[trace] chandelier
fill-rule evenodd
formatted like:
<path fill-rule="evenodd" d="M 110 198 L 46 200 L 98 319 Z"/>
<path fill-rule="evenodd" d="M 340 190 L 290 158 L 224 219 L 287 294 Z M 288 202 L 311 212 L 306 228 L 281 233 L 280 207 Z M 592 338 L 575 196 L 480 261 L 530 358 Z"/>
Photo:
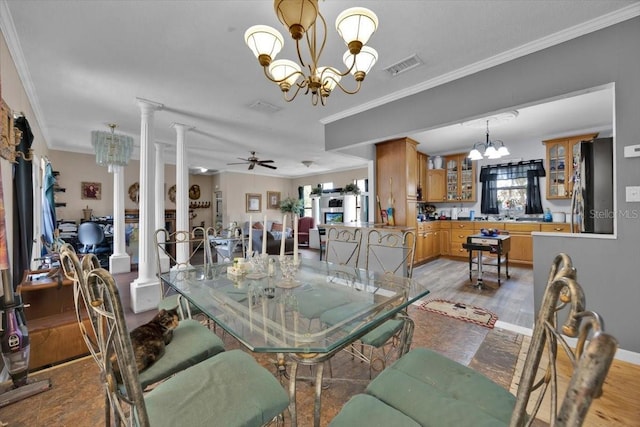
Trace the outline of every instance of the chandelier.
<path fill-rule="evenodd" d="M 489 131 L 489 120 L 486 120 L 486 142 L 476 142 L 473 147 L 468 156 L 469 159 L 474 160 L 479 160 L 483 159 L 483 154 L 477 148 L 484 148 L 484 157 L 491 159 L 497 159 L 510 154 L 507 148 L 501 140 L 496 140 L 494 141 L 490 140 Z"/>
<path fill-rule="evenodd" d="M 91 131 L 92 142 L 96 155 L 96 163 L 101 166 L 108 166 L 110 172 L 112 172 L 112 166 L 126 166 L 131 156 L 133 147 L 133 137 L 115 133 L 116 124 L 109 124 L 110 132 L 102 131 Z"/>
<path fill-rule="evenodd" d="M 358 92 L 365 77 L 377 60 L 378 54 L 374 49 L 365 45 L 378 26 L 377 15 L 368 9 L 359 7 L 350 8 L 339 14 L 336 20 L 336 30 L 349 48 L 342 57 L 347 70 L 341 72 L 333 67 L 320 64 L 320 58 L 326 42 L 327 24 L 319 10 L 317 0 L 274 0 L 274 8 L 279 20 L 289 31 L 291 37 L 295 40 L 299 63 L 285 59 L 274 60 L 284 45 L 284 39 L 276 29 L 263 25 L 252 26 L 245 33 L 245 42 L 255 55 L 263 68 L 265 76 L 271 81 L 279 85 L 285 101 L 289 102 L 296 98 L 297 94 L 303 89 L 305 94 L 311 94 L 312 105 L 320 103 L 324 105 L 332 90 L 338 87 L 347 94 L 354 94 Z M 349 90 L 340 83 L 341 78 L 352 73 L 357 84 L 354 90 Z M 305 38 L 308 51 L 308 59 L 303 59 L 303 49 L 305 42 Z M 295 86 L 295 92 L 290 96 L 290 89 Z"/>

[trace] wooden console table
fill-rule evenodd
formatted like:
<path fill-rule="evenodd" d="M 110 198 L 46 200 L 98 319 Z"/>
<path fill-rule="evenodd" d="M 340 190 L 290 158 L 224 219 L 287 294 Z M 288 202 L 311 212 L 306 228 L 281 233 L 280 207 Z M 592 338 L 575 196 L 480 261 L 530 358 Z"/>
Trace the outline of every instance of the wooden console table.
<path fill-rule="evenodd" d="M 88 353 L 86 345 L 79 331 L 74 307 L 73 288 L 73 281 L 66 279 L 61 270 L 57 269 L 25 271 L 22 282 L 18 286 L 17 290 L 25 306 L 24 310 L 30 339 L 30 352 L 29 369 L 32 370 L 68 360 Z"/>

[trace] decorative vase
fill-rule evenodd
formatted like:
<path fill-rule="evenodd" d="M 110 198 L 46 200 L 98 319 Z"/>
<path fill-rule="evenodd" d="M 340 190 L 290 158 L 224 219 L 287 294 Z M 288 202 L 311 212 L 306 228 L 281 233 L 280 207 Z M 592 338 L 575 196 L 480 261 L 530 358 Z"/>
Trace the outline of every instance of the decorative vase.
<path fill-rule="evenodd" d="M 90 221 L 92 216 L 92 209 L 88 208 L 82 209 L 83 213 L 83 219 L 86 221 Z"/>
<path fill-rule="evenodd" d="M 433 159 L 433 167 L 436 169 L 442 169 L 442 166 L 443 160 L 441 156 L 435 156 Z"/>

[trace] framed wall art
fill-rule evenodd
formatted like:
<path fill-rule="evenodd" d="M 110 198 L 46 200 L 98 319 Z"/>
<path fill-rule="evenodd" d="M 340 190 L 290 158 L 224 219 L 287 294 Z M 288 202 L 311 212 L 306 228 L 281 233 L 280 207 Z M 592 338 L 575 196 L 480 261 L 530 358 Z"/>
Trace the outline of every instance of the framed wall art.
<path fill-rule="evenodd" d="M 280 209 L 281 194 L 280 192 L 272 191 L 267 191 L 267 209 Z"/>
<path fill-rule="evenodd" d="M 246 212 L 251 213 L 261 212 L 261 194 L 250 193 L 246 193 Z"/>
<path fill-rule="evenodd" d="M 81 182 L 81 199 L 100 200 L 101 198 L 101 183 L 95 182 Z"/>

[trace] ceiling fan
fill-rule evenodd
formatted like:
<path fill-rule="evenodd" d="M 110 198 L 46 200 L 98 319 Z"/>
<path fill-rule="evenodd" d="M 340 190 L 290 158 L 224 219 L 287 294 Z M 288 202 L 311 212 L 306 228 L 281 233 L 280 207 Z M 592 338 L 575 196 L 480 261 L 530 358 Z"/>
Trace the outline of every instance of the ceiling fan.
<path fill-rule="evenodd" d="M 237 158 L 244 161 L 243 162 L 231 163 L 227 163 L 227 165 L 249 164 L 248 170 L 253 170 L 257 163 L 257 165 L 272 169 L 277 169 L 277 167 L 269 164 L 274 162 L 274 160 L 259 160 L 255 155 L 255 151 L 250 151 L 251 155 L 247 159 L 241 158 Z"/>

